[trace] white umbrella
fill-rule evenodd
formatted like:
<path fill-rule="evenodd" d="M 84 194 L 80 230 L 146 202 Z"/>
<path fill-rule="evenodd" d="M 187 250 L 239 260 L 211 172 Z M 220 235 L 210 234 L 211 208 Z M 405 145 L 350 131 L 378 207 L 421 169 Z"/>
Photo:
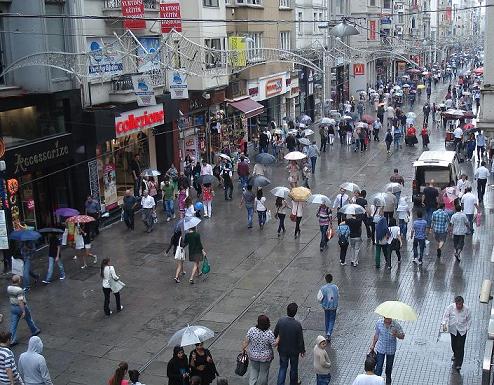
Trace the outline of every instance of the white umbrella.
<path fill-rule="evenodd" d="M 231 159 L 228 155 L 221 153 L 220 152 L 219 157 L 220 157 L 229 161 L 231 161 Z"/>
<path fill-rule="evenodd" d="M 290 193 L 290 189 L 286 187 L 282 186 L 281 186 L 273 188 L 270 192 L 276 197 L 280 197 L 285 199 L 287 198 L 289 193 Z"/>
<path fill-rule="evenodd" d="M 284 156 L 284 159 L 289 160 L 299 160 L 304 159 L 307 157 L 306 154 L 304 154 L 298 151 L 293 151 L 291 152 L 290 152 Z"/>
<path fill-rule="evenodd" d="M 305 136 L 309 136 L 315 133 L 314 132 L 314 131 L 310 129 L 305 129 L 303 133 L 304 133 Z"/>
<path fill-rule="evenodd" d="M 210 329 L 204 326 L 196 325 L 192 325 L 182 329 L 176 332 L 170 339 L 168 343 L 169 346 L 185 346 L 194 345 L 198 343 L 201 343 L 214 337 L 214 332 Z"/>
<path fill-rule="evenodd" d="M 379 193 L 374 196 L 373 201 L 374 206 L 378 207 L 382 207 L 391 205 L 393 204 L 395 199 L 394 195 L 388 192 L 384 193 Z"/>
<path fill-rule="evenodd" d="M 356 127 L 361 128 L 368 128 L 368 124 L 364 122 L 360 122 L 358 123 L 357 123 Z"/>
<path fill-rule="evenodd" d="M 352 120 L 352 117 L 348 115 L 345 115 L 341 118 L 344 120 Z"/>
<path fill-rule="evenodd" d="M 278 128 L 273 131 L 275 134 L 281 134 L 284 132 L 280 129 Z"/>
<path fill-rule="evenodd" d="M 350 182 L 346 182 L 338 186 L 342 189 L 352 192 L 360 192 L 361 189 L 360 188 L 357 184 Z"/>
<path fill-rule="evenodd" d="M 409 88 L 410 86 L 410 85 L 406 83 L 406 84 L 403 85 L 402 88 Z"/>
<path fill-rule="evenodd" d="M 385 191 L 388 192 L 392 193 L 401 192 L 402 190 L 402 186 L 400 183 L 390 182 L 392 183 L 388 183 L 385 187 Z"/>
<path fill-rule="evenodd" d="M 186 231 L 197 226 L 201 221 L 200 219 L 194 216 L 195 217 L 186 217 L 178 221 L 176 225 L 178 227 L 183 227 L 184 231 Z"/>
<path fill-rule="evenodd" d="M 305 128 L 306 126 L 307 125 L 303 123 L 299 123 L 299 128 Z"/>
<path fill-rule="evenodd" d="M 408 112 L 406 115 L 407 118 L 412 119 L 416 119 L 417 116 L 416 115 L 414 112 Z"/>
<path fill-rule="evenodd" d="M 161 173 L 161 172 L 157 170 L 153 169 L 144 169 L 141 174 L 141 176 L 146 177 L 156 177 L 162 174 Z"/>
<path fill-rule="evenodd" d="M 397 91 L 402 89 L 401 88 L 399 85 L 395 85 L 393 88 L 393 90 Z"/>
<path fill-rule="evenodd" d="M 288 133 L 288 134 L 295 135 L 299 132 L 295 129 L 291 129 L 293 130 L 289 130 Z"/>
<path fill-rule="evenodd" d="M 323 124 L 332 124 L 331 121 L 333 119 L 326 117 L 324 117 L 322 118 L 320 123 Z"/>
<path fill-rule="evenodd" d="M 331 203 L 330 199 L 325 195 L 321 194 L 314 194 L 308 199 L 308 203 L 330 205 Z"/>
<path fill-rule="evenodd" d="M 300 138 L 298 139 L 299 143 L 300 143 L 305 146 L 309 146 L 311 143 L 311 141 L 309 139 L 305 138 Z"/>
<path fill-rule="evenodd" d="M 366 213 L 365 209 L 361 206 L 357 204 L 345 204 L 340 210 L 339 209 L 340 213 L 347 215 L 355 215 L 364 214 Z"/>

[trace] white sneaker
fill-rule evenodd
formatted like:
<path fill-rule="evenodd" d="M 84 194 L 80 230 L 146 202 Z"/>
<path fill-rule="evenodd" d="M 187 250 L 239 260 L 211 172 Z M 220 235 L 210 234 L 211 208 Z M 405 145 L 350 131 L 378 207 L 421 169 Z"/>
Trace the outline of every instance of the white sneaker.
<path fill-rule="evenodd" d="M 166 221 L 169 222 L 170 221 L 170 217 L 168 217 Z"/>
<path fill-rule="evenodd" d="M 413 263 L 417 263 L 417 259 L 415 258 L 413 258 L 412 261 Z"/>
<path fill-rule="evenodd" d="M 173 218 L 174 219 L 176 219 L 176 215 L 174 213 Z"/>
<path fill-rule="evenodd" d="M 98 260 L 97 255 L 93 255 L 93 264 L 96 264 Z"/>
<path fill-rule="evenodd" d="M 418 262 L 418 265 L 422 265 L 422 261 L 418 260 L 417 264 Z"/>
<path fill-rule="evenodd" d="M 340 262 L 341 267 L 342 266 L 346 266 L 348 264 L 345 262 Z"/>
<path fill-rule="evenodd" d="M 87 266 L 88 265 L 85 265 L 81 266 L 81 269 L 85 269 Z"/>
<path fill-rule="evenodd" d="M 78 260 L 76 259 L 78 258 L 76 254 L 73 258 L 73 260 Z"/>

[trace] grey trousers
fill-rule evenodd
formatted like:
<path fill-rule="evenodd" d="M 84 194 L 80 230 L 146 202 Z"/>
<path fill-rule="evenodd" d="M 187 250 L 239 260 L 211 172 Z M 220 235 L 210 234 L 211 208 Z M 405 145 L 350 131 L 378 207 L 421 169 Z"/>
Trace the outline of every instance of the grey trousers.
<path fill-rule="evenodd" d="M 271 362 L 263 362 L 251 360 L 249 364 L 249 385 L 268 385 L 269 370 Z"/>

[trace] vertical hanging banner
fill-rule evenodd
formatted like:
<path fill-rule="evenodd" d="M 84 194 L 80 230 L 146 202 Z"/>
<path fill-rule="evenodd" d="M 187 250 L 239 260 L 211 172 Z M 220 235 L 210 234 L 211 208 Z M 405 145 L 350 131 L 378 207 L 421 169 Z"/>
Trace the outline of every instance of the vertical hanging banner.
<path fill-rule="evenodd" d="M 376 20 L 369 20 L 369 40 L 376 40 Z"/>
<path fill-rule="evenodd" d="M 188 87 L 187 80 L 185 75 L 177 71 L 169 71 L 168 74 L 168 80 L 169 88 L 171 95 L 171 99 L 188 99 Z"/>
<path fill-rule="evenodd" d="M 146 22 L 144 18 L 144 0 L 121 0 L 122 15 L 125 17 L 123 25 L 125 29 L 133 30 L 136 29 L 146 29 Z"/>
<path fill-rule="evenodd" d="M 132 80 L 134 91 L 137 97 L 137 102 L 139 107 L 154 105 L 156 105 L 156 100 L 153 85 L 152 87 L 151 79 L 149 75 L 132 75 Z"/>
<path fill-rule="evenodd" d="M 182 32 L 182 27 L 181 14 L 180 3 L 176 0 L 162 0 L 160 4 L 160 9 L 161 29 L 161 33 L 170 33 L 173 29 L 178 32 Z"/>

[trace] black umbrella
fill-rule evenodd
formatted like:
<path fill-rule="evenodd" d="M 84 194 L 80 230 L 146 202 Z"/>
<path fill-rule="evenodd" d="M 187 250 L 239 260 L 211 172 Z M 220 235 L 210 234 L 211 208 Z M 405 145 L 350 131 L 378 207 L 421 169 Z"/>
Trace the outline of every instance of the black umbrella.
<path fill-rule="evenodd" d="M 43 234 L 48 233 L 57 233 L 61 234 L 65 231 L 64 230 L 57 228 L 43 228 L 39 230 L 38 231 L 38 232 Z"/>
<path fill-rule="evenodd" d="M 199 184 L 209 184 L 213 183 L 216 179 L 213 175 L 207 174 L 203 175 L 201 175 L 198 180 Z"/>
<path fill-rule="evenodd" d="M 264 187 L 270 184 L 271 182 L 270 180 L 263 176 L 259 175 L 257 176 L 256 176 L 249 178 L 248 183 L 248 185 L 250 185 L 254 187 Z"/>
<path fill-rule="evenodd" d="M 259 163 L 263 165 L 270 165 L 276 162 L 276 158 L 272 155 L 267 153 L 260 153 L 256 155 L 255 159 L 256 163 Z"/>

